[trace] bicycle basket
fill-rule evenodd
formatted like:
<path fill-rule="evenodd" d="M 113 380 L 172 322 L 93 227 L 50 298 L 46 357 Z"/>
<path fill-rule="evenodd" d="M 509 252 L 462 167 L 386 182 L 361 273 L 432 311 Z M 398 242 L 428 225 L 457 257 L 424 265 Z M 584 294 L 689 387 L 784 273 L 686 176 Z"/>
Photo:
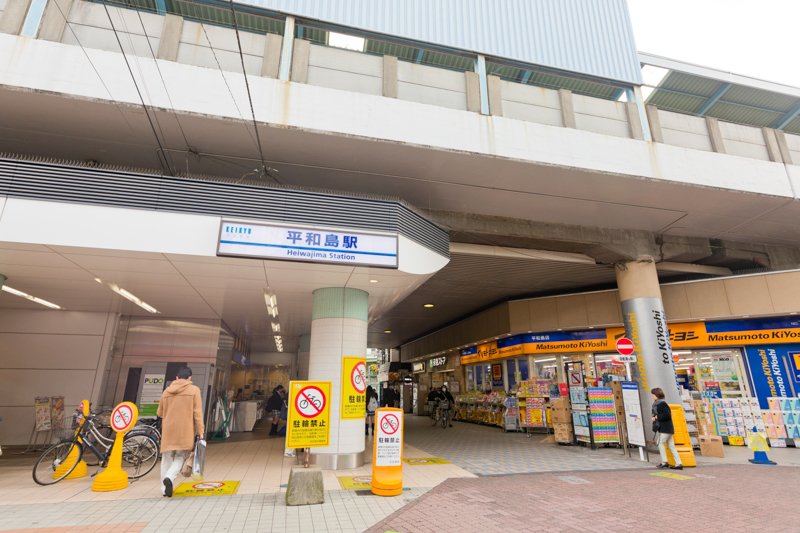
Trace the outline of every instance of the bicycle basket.
<path fill-rule="evenodd" d="M 448 410 L 450 407 L 449 401 L 447 400 L 441 400 L 439 403 L 439 408 L 442 410 Z"/>

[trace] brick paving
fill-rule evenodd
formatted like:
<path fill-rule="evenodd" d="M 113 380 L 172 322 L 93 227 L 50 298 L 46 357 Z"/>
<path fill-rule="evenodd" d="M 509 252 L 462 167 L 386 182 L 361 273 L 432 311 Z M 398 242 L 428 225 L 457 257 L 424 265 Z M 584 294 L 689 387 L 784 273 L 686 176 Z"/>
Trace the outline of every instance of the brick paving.
<path fill-rule="evenodd" d="M 453 479 L 446 481 L 372 527 L 369 532 L 425 533 L 507 531 L 547 532 L 694 531 L 741 531 L 798 532 L 797 500 L 800 489 L 800 473 L 795 467 L 738 465 L 701 467 L 668 474 L 681 474 L 689 479 L 675 479 L 657 476 L 660 470 L 558 473 L 515 475 L 475 479 Z"/>

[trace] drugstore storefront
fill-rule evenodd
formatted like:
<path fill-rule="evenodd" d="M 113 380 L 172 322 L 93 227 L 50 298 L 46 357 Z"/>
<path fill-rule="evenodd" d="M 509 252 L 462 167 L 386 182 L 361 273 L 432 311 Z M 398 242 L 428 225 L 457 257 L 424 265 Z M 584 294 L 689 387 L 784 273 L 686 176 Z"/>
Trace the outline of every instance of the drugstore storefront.
<path fill-rule="evenodd" d="M 797 397 L 800 392 L 800 320 L 796 317 L 770 318 L 670 324 L 670 336 L 679 384 L 685 389 L 698 392 L 706 397 L 729 398 L 757 397 L 763 409 L 767 409 L 767 397 Z M 537 382 L 541 389 L 547 381 L 552 388 L 568 381 L 565 371 L 566 363 L 577 363 L 583 370 L 587 383 L 600 384 L 622 379 L 626 371 L 625 366 L 614 362 L 616 339 L 624 334 L 623 327 L 577 331 L 523 334 L 462 349 L 460 363 L 464 366 L 465 390 L 469 392 L 499 395 L 518 390 L 520 382 Z"/>

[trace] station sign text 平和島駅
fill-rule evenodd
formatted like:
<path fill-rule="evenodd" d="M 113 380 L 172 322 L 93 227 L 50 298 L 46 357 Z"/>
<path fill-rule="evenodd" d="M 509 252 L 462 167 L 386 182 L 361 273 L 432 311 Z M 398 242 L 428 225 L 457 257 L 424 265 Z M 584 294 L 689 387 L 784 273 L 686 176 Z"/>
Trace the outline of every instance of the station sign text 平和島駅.
<path fill-rule="evenodd" d="M 398 268 L 398 239 L 397 234 L 356 231 L 348 230 L 247 222 L 237 222 L 222 220 L 217 251 L 217 255 L 327 263 L 361 265 Z"/>

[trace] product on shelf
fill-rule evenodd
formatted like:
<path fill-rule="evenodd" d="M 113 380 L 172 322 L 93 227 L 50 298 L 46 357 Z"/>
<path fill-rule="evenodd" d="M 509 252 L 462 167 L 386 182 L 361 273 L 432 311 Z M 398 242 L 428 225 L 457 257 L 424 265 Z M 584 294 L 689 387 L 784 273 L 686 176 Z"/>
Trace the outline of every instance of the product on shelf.
<path fill-rule="evenodd" d="M 611 388 L 601 387 L 590 387 L 588 390 L 588 395 L 592 436 L 595 443 L 603 444 L 619 442 L 619 438 L 613 392 Z"/>

